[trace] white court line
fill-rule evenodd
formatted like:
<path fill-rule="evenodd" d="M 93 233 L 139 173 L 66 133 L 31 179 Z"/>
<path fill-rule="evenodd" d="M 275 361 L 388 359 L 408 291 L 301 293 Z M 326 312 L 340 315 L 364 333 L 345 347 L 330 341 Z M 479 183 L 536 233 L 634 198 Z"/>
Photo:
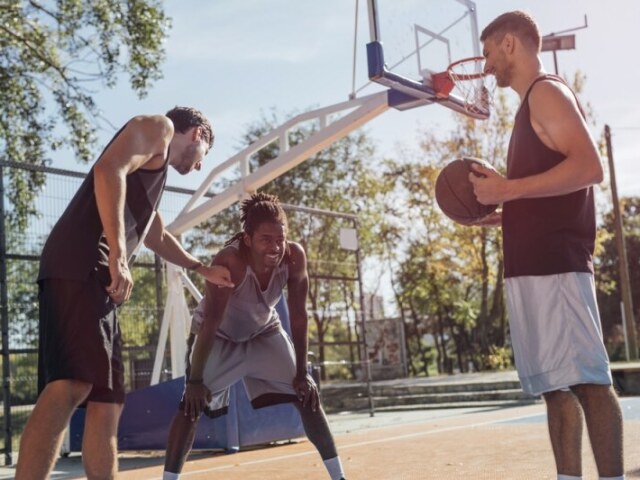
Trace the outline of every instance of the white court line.
<path fill-rule="evenodd" d="M 482 422 L 471 424 L 448 427 L 409 434 L 406 434 L 349 444 L 340 444 L 339 451 L 376 444 L 425 436 L 469 428 L 473 428 L 496 424 L 506 420 L 502 419 Z M 203 473 L 220 471 L 238 467 L 278 461 L 299 457 L 311 455 L 317 455 L 317 451 L 314 449 L 310 451 L 293 454 L 283 455 L 264 459 L 230 464 L 182 473 L 181 478 Z M 538 411 L 537 413 L 522 415 L 509 418 L 508 420 L 519 420 L 540 415 Z M 162 480 L 162 477 L 154 477 L 150 480 Z"/>

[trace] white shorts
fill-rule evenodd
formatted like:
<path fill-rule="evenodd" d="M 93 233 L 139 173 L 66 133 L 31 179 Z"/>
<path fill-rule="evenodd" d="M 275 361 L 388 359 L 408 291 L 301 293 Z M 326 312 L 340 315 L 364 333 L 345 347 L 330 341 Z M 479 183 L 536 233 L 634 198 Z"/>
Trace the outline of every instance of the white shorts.
<path fill-rule="evenodd" d="M 214 417 L 227 413 L 229 402 L 229 389 L 236 382 L 243 380 L 246 392 L 254 408 L 260 408 L 277 404 L 298 401 L 293 386 L 293 380 L 296 374 L 295 352 L 291 339 L 281 327 L 244 342 L 234 342 L 216 336 L 203 372 L 203 382 L 212 393 L 213 397 L 206 412 L 209 416 Z"/>
<path fill-rule="evenodd" d="M 597 306 L 593 275 L 581 272 L 574 272 L 545 276 L 527 276 L 506 278 L 507 302 L 512 343 L 517 371 L 524 391 L 532 395 L 563 389 L 579 384 L 593 384 L 612 385 L 608 357 L 602 338 L 602 330 Z"/>

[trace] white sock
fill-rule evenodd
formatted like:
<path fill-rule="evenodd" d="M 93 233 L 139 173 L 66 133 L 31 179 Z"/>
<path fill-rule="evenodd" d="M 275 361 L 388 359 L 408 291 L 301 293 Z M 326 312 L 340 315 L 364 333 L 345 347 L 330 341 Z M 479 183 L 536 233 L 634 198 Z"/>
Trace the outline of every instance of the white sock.
<path fill-rule="evenodd" d="M 619 476 L 613 477 L 599 477 L 599 480 L 625 480 L 625 476 L 623 475 Z"/>
<path fill-rule="evenodd" d="M 180 474 L 166 471 L 164 471 L 163 474 L 162 480 L 179 480 L 179 478 Z"/>
<path fill-rule="evenodd" d="M 339 480 L 344 478 L 344 474 L 340 458 L 337 456 L 330 459 L 324 460 L 323 462 L 330 476 L 331 480 Z"/>
<path fill-rule="evenodd" d="M 582 480 L 582 476 L 572 476 L 568 475 L 558 474 L 557 476 L 557 480 Z"/>

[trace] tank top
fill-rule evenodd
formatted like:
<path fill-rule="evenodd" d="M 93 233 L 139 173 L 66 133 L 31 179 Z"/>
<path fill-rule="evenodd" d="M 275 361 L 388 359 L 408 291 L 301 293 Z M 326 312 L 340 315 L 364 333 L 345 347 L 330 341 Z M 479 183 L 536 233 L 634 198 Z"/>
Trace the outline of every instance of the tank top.
<path fill-rule="evenodd" d="M 262 290 L 257 276 L 251 267 L 247 265 L 244 277 L 230 296 L 222 321 L 216 334 L 221 337 L 236 342 L 242 342 L 281 329 L 280 319 L 275 307 L 280 299 L 289 277 L 288 263 L 284 261 L 273 270 L 270 280 L 266 289 Z M 199 304 L 193 314 L 191 332 L 198 334 L 204 317 L 204 298 Z M 237 241 L 229 245 L 239 250 L 239 242 Z"/>
<path fill-rule="evenodd" d="M 94 184 L 94 168 L 93 166 L 73 198 L 53 228 L 45 243 L 41 256 L 38 280 L 55 278 L 85 281 L 93 271 L 97 271 L 103 282 L 109 282 L 108 263 L 109 249 L 98 212 Z M 124 221 L 127 256 L 130 266 L 133 262 L 136 251 L 142 242 L 159 204 L 166 181 L 168 166 L 168 155 L 162 168 L 150 170 L 139 169 L 126 176 L 126 193 L 124 211 Z M 119 130 L 100 155 L 99 159 L 124 129 L 126 125 Z"/>
<path fill-rule="evenodd" d="M 548 275 L 571 272 L 593 272 L 593 254 L 596 230 L 593 188 L 588 187 L 569 194 L 542 198 L 521 199 L 505 202 L 503 206 L 502 223 L 505 277 L 536 275 Z M 529 95 L 536 82 L 546 79 L 565 83 L 559 76 L 543 75 L 535 80 L 529 88 L 516 115 L 508 150 L 507 163 L 507 179 L 517 179 L 545 172 L 561 162 L 566 158 L 563 154 L 544 145 L 532 127 L 530 119 Z"/>

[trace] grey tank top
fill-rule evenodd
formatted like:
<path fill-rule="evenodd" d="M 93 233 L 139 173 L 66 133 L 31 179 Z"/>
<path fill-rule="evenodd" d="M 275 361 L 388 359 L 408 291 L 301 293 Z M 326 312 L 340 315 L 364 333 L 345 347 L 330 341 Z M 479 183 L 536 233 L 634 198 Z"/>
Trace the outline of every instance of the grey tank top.
<path fill-rule="evenodd" d="M 41 256 L 38 279 L 57 278 L 83 281 L 89 278 L 92 272 L 96 272 L 103 283 L 109 283 L 108 262 L 109 249 L 98 212 L 94 184 L 94 168 L 92 168 L 62 215 L 53 228 L 44 246 Z M 127 257 L 131 266 L 136 250 L 142 242 L 159 204 L 166 181 L 168 166 L 168 155 L 162 168 L 151 170 L 139 169 L 126 176 L 126 194 L 124 216 Z M 105 148 L 99 158 L 124 129 L 123 126 Z"/>
<path fill-rule="evenodd" d="M 222 320 L 217 332 L 217 336 L 236 342 L 242 342 L 279 329 L 281 325 L 280 319 L 275 307 L 278 302 L 287 283 L 289 274 L 288 265 L 283 262 L 273 270 L 269 283 L 266 290 L 262 290 L 258 279 L 251 267 L 247 265 L 244 277 L 232 293 Z M 198 306 L 194 312 L 192 320 L 191 333 L 198 333 L 204 316 L 204 299 Z M 238 243 L 234 242 L 231 246 L 238 248 Z"/>

